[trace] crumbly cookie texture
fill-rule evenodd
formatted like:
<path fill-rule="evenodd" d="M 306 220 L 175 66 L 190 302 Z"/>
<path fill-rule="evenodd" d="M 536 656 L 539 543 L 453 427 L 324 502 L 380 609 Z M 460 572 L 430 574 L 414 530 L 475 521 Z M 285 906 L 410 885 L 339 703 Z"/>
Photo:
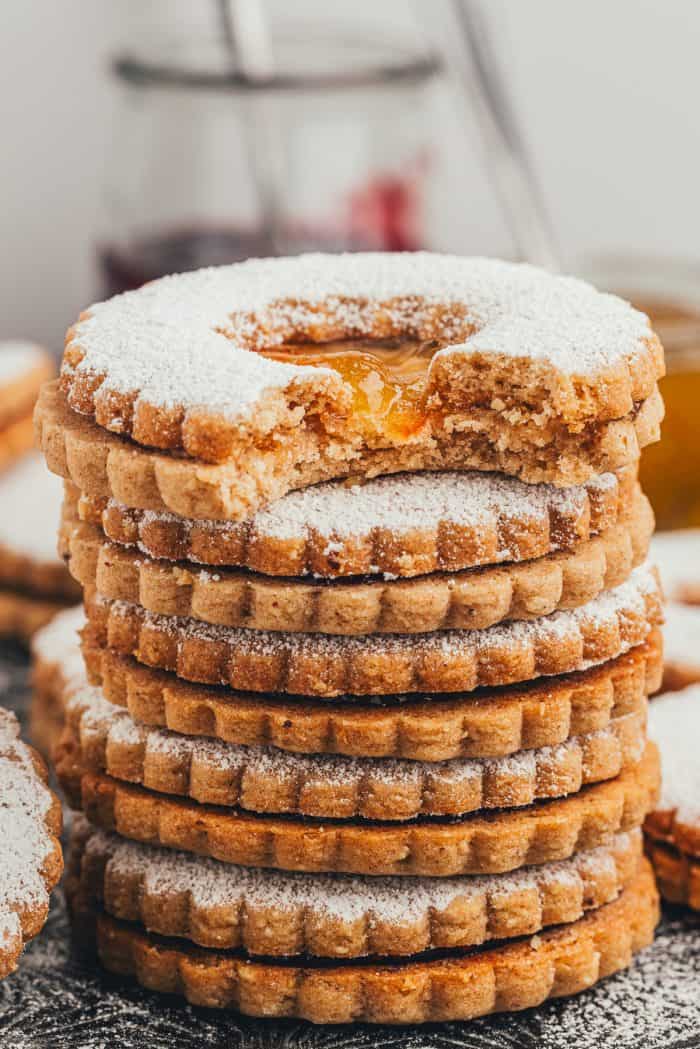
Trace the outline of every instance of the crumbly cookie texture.
<path fill-rule="evenodd" d="M 34 635 L 71 605 L 63 599 L 45 598 L 7 589 L 0 589 L 0 637 L 17 640 L 25 645 L 29 645 Z"/>
<path fill-rule="evenodd" d="M 81 771 L 101 773 L 163 793 L 191 798 L 202 803 L 265 813 L 285 813 L 340 819 L 404 820 L 424 815 L 460 815 L 485 809 L 522 807 L 541 799 L 571 795 L 588 784 L 611 779 L 641 758 L 646 740 L 646 709 L 611 720 L 607 728 L 581 736 L 573 736 L 559 746 L 534 749 L 499 758 L 462 758 L 440 763 L 400 760 L 298 755 L 268 747 L 250 747 L 182 735 L 137 724 L 124 709 L 108 702 L 98 688 L 82 685 L 66 696 L 67 729 L 52 756 L 61 780 L 79 805 Z"/>
<path fill-rule="evenodd" d="M 367 477 L 405 472 L 465 469 L 504 472 L 532 484 L 551 483 L 561 487 L 582 484 L 596 475 L 635 463 L 645 445 L 657 439 L 664 408 L 657 388 L 625 418 L 592 426 L 590 431 L 557 441 L 556 448 L 535 446 L 528 456 L 521 446 L 514 450 L 498 437 L 491 445 L 476 431 L 455 432 L 441 444 L 432 439 L 428 447 L 410 443 L 396 448 L 365 450 L 355 458 L 321 457 L 309 461 L 295 451 L 292 440 L 252 454 L 250 462 L 206 463 L 180 455 L 146 449 L 114 435 L 69 409 L 55 382 L 44 384 L 35 411 L 36 439 L 50 469 L 92 497 L 112 500 L 139 509 L 171 512 L 187 518 L 242 521 L 291 491 L 336 478 Z"/>
<path fill-rule="evenodd" d="M 428 417 L 413 443 L 470 428 L 484 436 L 499 422 L 524 452 L 529 441 L 544 445 L 556 435 L 580 431 L 586 423 L 619 419 L 650 392 L 663 371 L 663 351 L 644 314 L 578 280 L 553 276 L 535 268 L 490 260 L 433 255 L 375 253 L 260 260 L 163 279 L 88 309 L 67 335 L 61 381 L 73 409 L 94 416 L 102 426 L 151 446 L 184 449 L 189 455 L 214 462 L 235 458 L 240 465 L 274 441 L 291 443 L 296 455 L 355 454 L 364 434 L 351 405 L 353 389 L 333 367 L 303 367 L 270 359 L 256 351 L 302 342 L 321 343 L 350 338 L 436 340 L 439 346 L 424 377 Z M 391 443 L 386 433 L 372 433 L 373 442 Z"/>
<path fill-rule="evenodd" d="M 387 697 L 380 700 L 335 699 L 332 703 L 301 698 L 239 693 L 189 684 L 168 673 L 149 668 L 111 650 L 84 643 L 83 652 L 90 680 L 100 685 L 109 701 L 128 709 L 136 721 L 193 736 L 203 736 L 243 745 L 270 745 L 289 752 L 439 761 L 462 757 L 499 757 L 527 749 L 558 745 L 573 736 L 606 729 L 613 718 L 639 712 L 661 683 L 663 661 L 661 635 L 657 628 L 644 643 L 619 658 L 587 671 L 508 688 L 484 690 L 459 696 L 432 695 Z"/>
<path fill-rule="evenodd" d="M 506 620 L 526 620 L 580 606 L 624 582 L 646 557 L 655 519 L 648 502 L 640 493 L 630 519 L 573 548 L 531 561 L 456 573 L 436 573 L 408 580 L 362 579 L 358 581 L 311 582 L 269 577 L 241 570 L 200 568 L 192 563 L 165 564 L 105 541 L 103 532 L 95 526 L 84 524 L 68 526 L 66 540 L 69 570 L 79 583 L 111 599 L 128 601 L 158 615 L 188 617 L 218 626 L 277 632 L 321 633 L 335 635 L 417 634 L 452 629 L 485 629 Z"/>
<path fill-rule="evenodd" d="M 36 453 L 25 457 L 15 466 L 0 476 L 0 505 L 12 510 L 0 515 L 0 587 L 16 588 L 42 597 L 78 601 L 81 588 L 74 582 L 56 551 L 56 523 L 60 515 L 62 483 L 48 471 L 42 459 Z"/>
<path fill-rule="evenodd" d="M 61 809 L 58 800 L 47 787 L 47 770 L 38 754 L 19 739 L 19 727 L 15 716 L 0 709 L 0 978 L 6 976 L 16 968 L 24 943 L 38 933 L 46 922 L 50 892 L 60 878 L 62 870 L 62 854 L 58 836 L 61 831 Z"/>
<path fill-rule="evenodd" d="M 680 851 L 696 858 L 700 858 L 700 764 L 698 757 L 697 741 L 700 733 L 700 685 L 695 685 L 678 692 L 669 693 L 655 699 L 650 708 L 649 732 L 659 746 L 663 768 L 663 787 L 658 807 L 650 813 L 644 828 L 649 836 L 677 847 Z"/>
<path fill-rule="evenodd" d="M 36 344 L 21 340 L 0 340 L 0 432 L 0 444 L 4 433 L 12 424 L 30 419 L 32 410 L 41 385 L 55 374 L 55 365 L 49 354 L 41 347 Z"/>
<path fill-rule="evenodd" d="M 79 894 L 73 897 L 76 935 L 82 939 L 95 938 L 99 957 L 109 971 L 133 976 L 148 989 L 183 995 L 190 1003 L 207 1007 L 236 1009 L 239 1013 L 271 1017 L 294 1017 L 324 1024 L 354 1022 L 401 1024 L 472 1019 L 478 1016 L 533 1007 L 550 998 L 576 994 L 631 963 L 634 954 L 651 943 L 659 915 L 658 896 L 650 869 L 643 863 L 639 873 L 617 899 L 567 926 L 493 947 L 447 955 L 434 960 L 376 961 L 342 965 L 304 959 L 303 966 L 251 960 L 244 954 L 216 952 L 165 939 L 100 913 L 95 914 Z"/>
<path fill-rule="evenodd" d="M 67 526 L 79 519 L 102 528 L 107 538 L 155 558 L 243 568 L 268 575 L 334 578 L 383 574 L 393 578 L 530 560 L 568 548 L 628 519 L 637 499 L 636 464 L 614 473 L 606 473 L 578 487 L 531 486 L 496 474 L 474 472 L 403 474 L 354 483 L 329 482 L 289 494 L 243 523 L 187 519 L 167 512 L 145 511 L 90 497 L 67 482 L 64 509 Z"/>
<path fill-rule="evenodd" d="M 639 827 L 657 799 L 660 775 L 658 756 L 652 744 L 648 744 L 641 761 L 610 781 L 586 787 L 575 795 L 526 808 L 453 819 L 421 819 L 399 823 L 367 821 L 338 821 L 248 814 L 155 793 L 99 774 L 84 773 L 81 778 L 82 810 L 93 825 L 136 841 L 173 848 L 239 865 L 314 872 L 441 877 L 456 875 L 502 873 L 528 866 L 562 859 L 609 842 L 614 834 Z"/>
<path fill-rule="evenodd" d="M 691 685 L 700 683 L 700 608 L 681 604 L 671 601 L 665 607 L 664 641 L 665 659 L 663 687 L 665 691 L 675 691 L 684 689 Z"/>
<path fill-rule="evenodd" d="M 683 852 L 666 842 L 658 840 L 647 834 L 645 838 L 645 852 L 653 868 L 660 894 L 666 900 L 672 903 L 685 905 L 696 911 L 700 911 L 700 859 Z"/>
<path fill-rule="evenodd" d="M 487 686 L 498 686 L 581 670 L 613 658 L 644 641 L 652 627 L 662 621 L 661 595 L 655 571 L 646 563 L 633 571 L 626 582 L 578 608 L 526 621 L 509 622 L 483 630 L 456 630 L 424 635 L 387 635 L 348 637 L 314 634 L 283 634 L 213 626 L 188 618 L 158 616 L 128 602 L 109 600 L 93 592 L 86 592 L 87 640 L 126 655 L 132 655 L 144 664 L 175 672 L 185 680 L 229 686 L 239 690 L 331 697 L 343 694 L 378 695 L 406 692 L 461 692 Z"/>
<path fill-rule="evenodd" d="M 637 873 L 643 844 L 640 831 L 617 834 L 609 844 L 579 854 L 566 861 L 529 868 L 514 874 L 452 879 L 377 879 L 331 875 L 303 875 L 248 869 L 132 842 L 92 828 L 77 817 L 80 825 L 73 838 L 81 892 L 115 918 L 140 923 L 148 930 L 164 936 L 179 936 L 203 947 L 244 950 L 253 955 L 280 956 L 306 955 L 333 958 L 412 955 L 426 950 L 472 947 L 489 941 L 535 934 L 547 926 L 574 921 L 616 898 Z"/>

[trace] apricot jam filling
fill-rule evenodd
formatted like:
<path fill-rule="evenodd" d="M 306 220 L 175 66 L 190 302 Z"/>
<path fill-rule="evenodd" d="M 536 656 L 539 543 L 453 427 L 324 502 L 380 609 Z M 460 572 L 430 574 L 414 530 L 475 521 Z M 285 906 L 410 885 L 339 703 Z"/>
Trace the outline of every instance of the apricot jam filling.
<path fill-rule="evenodd" d="M 403 339 L 371 340 L 351 339 L 324 343 L 285 344 L 261 352 L 266 357 L 286 363 L 328 367 L 337 371 L 353 391 L 352 410 L 353 416 L 368 435 L 382 435 L 397 440 L 407 440 L 421 429 L 429 415 L 425 402 L 426 379 L 432 356 L 443 344 L 436 340 L 422 341 Z"/>

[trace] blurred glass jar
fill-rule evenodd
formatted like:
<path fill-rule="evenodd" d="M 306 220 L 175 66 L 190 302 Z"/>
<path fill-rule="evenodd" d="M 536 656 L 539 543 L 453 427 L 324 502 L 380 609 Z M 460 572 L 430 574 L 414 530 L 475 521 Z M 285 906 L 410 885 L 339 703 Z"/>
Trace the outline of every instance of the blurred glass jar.
<path fill-rule="evenodd" d="M 294 253 L 305 250 L 412 250 L 427 246 L 425 206 L 434 148 L 428 89 L 440 68 L 436 57 L 375 37 L 351 39 L 345 31 L 296 28 L 275 35 L 276 75 L 253 82 L 234 69 L 220 40 L 189 39 L 149 45 L 148 56 L 125 54 L 113 64 L 122 94 L 108 175 L 107 226 L 99 251 L 105 296 L 137 286 L 160 275 L 257 256 Z"/>
<path fill-rule="evenodd" d="M 660 385 L 666 409 L 661 441 L 643 450 L 640 474 L 642 484 L 653 505 L 659 529 L 672 529 L 700 525 L 700 268 L 673 262 L 611 259 L 592 266 L 584 275 L 600 288 L 621 295 L 647 314 L 665 349 L 667 373 Z"/>

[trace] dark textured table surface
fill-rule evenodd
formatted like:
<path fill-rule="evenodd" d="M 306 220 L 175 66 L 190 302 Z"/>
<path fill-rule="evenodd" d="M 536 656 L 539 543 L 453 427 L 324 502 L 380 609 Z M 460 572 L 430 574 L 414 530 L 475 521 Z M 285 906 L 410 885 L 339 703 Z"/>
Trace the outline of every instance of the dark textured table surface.
<path fill-rule="evenodd" d="M 554 1002 L 520 1014 L 477 1021 L 406 1029 L 363 1026 L 316 1028 L 304 1023 L 258 1021 L 189 1007 L 178 1000 L 152 995 L 131 984 L 95 971 L 72 952 L 65 910 L 60 892 L 55 897 L 47 929 L 26 950 L 18 972 L 0 983 L 0 1049 L 174 1049 L 234 1047 L 238 1049 L 371 1049 L 535 1049 L 682 1049 L 700 1048 L 700 918 L 681 911 L 667 911 L 653 947 L 642 953 L 631 971 L 603 982 L 599 987 L 568 1001 Z M 19 649 L 0 646 L 0 704 L 24 713 L 27 704 L 26 659 Z"/>

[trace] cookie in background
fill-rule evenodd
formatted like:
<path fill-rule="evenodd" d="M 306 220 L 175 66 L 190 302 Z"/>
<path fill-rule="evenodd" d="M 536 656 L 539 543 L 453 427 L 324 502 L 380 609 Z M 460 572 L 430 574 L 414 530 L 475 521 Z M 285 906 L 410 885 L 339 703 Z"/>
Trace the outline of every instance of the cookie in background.
<path fill-rule="evenodd" d="M 41 384 L 51 377 L 55 370 L 54 362 L 46 351 L 32 342 L 20 340 L 0 341 L 0 470 L 4 470 L 33 447 L 33 410 Z"/>
<path fill-rule="evenodd" d="M 62 493 L 61 483 L 50 474 L 38 456 L 31 452 L 0 476 L 0 610 L 0 635 L 27 643 L 36 631 L 50 621 L 57 613 L 79 601 L 81 592 L 56 552 L 56 525 L 59 518 Z"/>
<path fill-rule="evenodd" d="M 665 614 L 663 691 L 677 691 L 700 681 L 700 529 L 684 529 L 658 533 L 653 537 L 651 547 L 652 556 L 658 567 L 667 604 Z"/>
<path fill-rule="evenodd" d="M 644 826 L 647 853 L 653 864 L 662 896 L 671 902 L 685 904 L 700 912 L 700 763 L 697 756 L 698 740 L 700 736 L 700 688 L 697 684 L 683 690 L 658 697 L 650 707 L 649 733 L 660 749 L 663 776 L 661 796 L 657 806 L 646 818 Z"/>

